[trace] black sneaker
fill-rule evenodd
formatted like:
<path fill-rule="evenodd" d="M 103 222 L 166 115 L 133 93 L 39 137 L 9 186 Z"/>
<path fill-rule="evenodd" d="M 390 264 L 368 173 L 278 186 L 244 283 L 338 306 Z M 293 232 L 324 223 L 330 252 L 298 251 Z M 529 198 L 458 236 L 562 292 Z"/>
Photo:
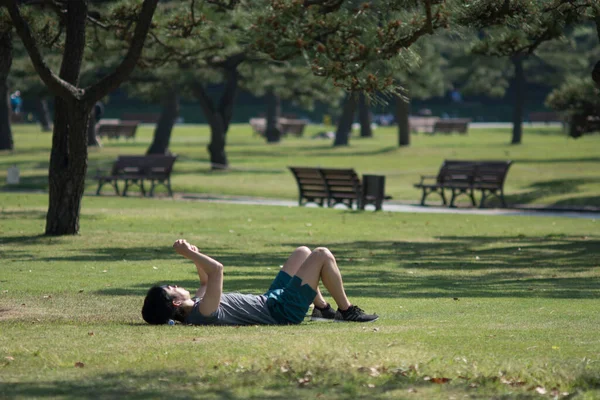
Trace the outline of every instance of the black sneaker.
<path fill-rule="evenodd" d="M 334 309 L 329 305 L 331 304 L 327 304 L 325 308 L 318 308 L 315 306 L 311 315 L 311 320 L 314 321 L 333 321 L 335 317 L 336 313 Z"/>
<path fill-rule="evenodd" d="M 335 322 L 371 322 L 376 321 L 379 317 L 375 314 L 366 314 L 363 310 L 358 307 L 353 305 L 346 310 L 342 311 L 338 309 L 335 316 Z"/>

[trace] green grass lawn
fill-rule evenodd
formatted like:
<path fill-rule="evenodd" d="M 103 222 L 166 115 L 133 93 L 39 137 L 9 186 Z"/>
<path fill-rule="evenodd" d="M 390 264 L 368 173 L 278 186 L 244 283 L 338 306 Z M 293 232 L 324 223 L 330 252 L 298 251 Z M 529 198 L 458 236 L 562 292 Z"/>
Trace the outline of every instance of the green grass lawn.
<path fill-rule="evenodd" d="M 83 200 L 80 236 L 43 237 L 47 194 L 0 193 L 0 398 L 103 398 L 350 399 L 570 398 L 600 399 L 600 263 L 600 221 L 564 218 L 380 213 L 293 207 L 246 206 L 174 200 L 85 196 Z M 191 289 L 198 285 L 194 266 L 173 252 L 171 245 L 176 238 L 185 238 L 225 264 L 225 291 L 263 292 L 289 253 L 298 245 L 327 246 L 337 255 L 350 299 L 366 310 L 379 313 L 380 320 L 368 325 L 306 322 L 298 326 L 223 327 L 149 326 L 139 316 L 144 294 L 152 284 L 169 282 Z M 212 182 L 207 191 L 218 189 L 217 180 L 206 171 L 177 181 L 178 190 L 206 187 L 200 182 Z M 181 161 L 179 172 L 205 170 L 200 142 L 197 154 Z M 30 149 L 10 155 L 33 168 L 44 147 Z M 246 159 L 232 146 L 232 165 L 250 168 L 252 159 Z M 358 167 L 370 172 L 389 167 L 375 156 L 373 170 L 365 162 Z M 265 154 L 257 169 L 282 168 Z M 293 195 L 293 188 L 268 188 L 273 196 Z M 109 145 L 91 156 L 99 161 L 101 153 L 119 153 Z M 130 150 L 142 151 L 142 137 Z M 356 140 L 353 148 L 340 152 L 360 151 Z M 235 185 L 222 183 L 233 194 Z M 258 143 L 247 147 L 258 153 Z M 291 178 L 281 171 L 281 182 Z M 507 139 L 499 134 L 498 144 Z"/>
<path fill-rule="evenodd" d="M 419 203 L 421 192 L 413 187 L 422 174 L 435 175 L 444 159 L 509 159 L 514 161 L 506 181 L 505 190 L 509 204 L 537 204 L 567 206 L 600 206 L 600 135 L 590 135 L 576 140 L 568 138 L 559 128 L 532 128 L 525 125 L 523 145 L 510 145 L 510 129 L 471 129 L 468 135 L 413 135 L 411 147 L 398 148 L 396 128 L 381 128 L 376 130 L 374 139 L 352 138 L 348 147 L 332 148 L 330 140 L 315 140 L 310 138 L 322 128 L 310 125 L 302 138 L 290 137 L 275 145 L 267 145 L 262 138 L 253 135 L 249 125 L 233 125 L 228 135 L 227 151 L 231 169 L 225 172 L 211 172 L 206 147 L 209 141 L 209 129 L 204 125 L 177 125 L 173 131 L 170 150 L 179 155 L 172 181 L 176 192 L 297 199 L 297 187 L 292 175 L 286 167 L 291 165 L 306 166 L 353 167 L 360 173 L 382 174 L 386 176 L 386 192 L 398 201 Z M 15 152 L 0 156 L 0 185 L 4 185 L 6 171 L 13 163 L 20 167 L 23 179 L 20 188 L 47 189 L 47 172 L 52 134 L 41 133 L 37 125 L 14 125 Z M 139 129 L 135 141 L 117 140 L 104 140 L 104 148 L 90 150 L 87 188 L 87 192 L 94 193 L 96 184 L 92 178 L 99 168 L 109 168 L 118 154 L 144 154 L 152 140 L 153 129 L 146 125 Z M 432 204 L 440 200 L 431 195 Z"/>

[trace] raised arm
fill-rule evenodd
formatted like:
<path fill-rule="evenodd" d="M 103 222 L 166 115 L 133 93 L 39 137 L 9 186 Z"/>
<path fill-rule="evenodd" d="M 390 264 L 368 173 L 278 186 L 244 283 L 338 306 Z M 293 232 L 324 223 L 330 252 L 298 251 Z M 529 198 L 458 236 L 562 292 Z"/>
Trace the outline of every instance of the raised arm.
<path fill-rule="evenodd" d="M 197 269 L 201 285 L 195 296 L 203 298 L 199 306 L 199 310 L 201 314 L 207 316 L 213 313 L 219 305 L 222 292 L 223 278 L 223 265 L 219 262 L 208 256 L 199 252 L 196 246 L 189 244 L 185 239 L 179 239 L 172 245 L 177 253 L 194 262 Z"/>

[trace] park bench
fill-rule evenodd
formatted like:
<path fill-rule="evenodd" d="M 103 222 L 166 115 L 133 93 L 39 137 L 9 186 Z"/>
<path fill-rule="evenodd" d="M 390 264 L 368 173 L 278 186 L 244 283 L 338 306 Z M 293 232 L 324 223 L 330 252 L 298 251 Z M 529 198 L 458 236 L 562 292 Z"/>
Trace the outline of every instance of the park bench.
<path fill-rule="evenodd" d="M 286 118 L 279 118 L 279 124 L 281 132 L 284 136 L 289 134 L 293 135 L 297 137 L 301 137 L 303 135 L 306 124 L 307 124 L 305 120 Z"/>
<path fill-rule="evenodd" d="M 283 118 L 279 118 L 277 122 L 277 127 L 280 131 L 283 136 L 291 134 L 297 137 L 301 137 L 303 135 L 306 124 L 306 121 L 297 119 Z M 249 122 L 255 133 L 261 136 L 265 136 L 266 126 L 266 118 L 251 118 Z"/>
<path fill-rule="evenodd" d="M 123 113 L 120 120 L 127 120 L 138 121 L 141 123 L 146 123 L 153 124 L 157 123 L 160 117 L 160 113 L 134 113 L 128 112 L 130 113 Z"/>
<path fill-rule="evenodd" d="M 425 201 L 428 195 L 432 193 L 437 193 L 441 196 L 443 204 L 451 207 L 455 207 L 455 201 L 458 196 L 465 194 L 469 197 L 473 206 L 476 206 L 475 191 L 481 191 L 480 208 L 484 207 L 486 199 L 491 196 L 497 196 L 501 201 L 503 206 L 506 207 L 503 188 L 506 176 L 512 161 L 475 161 L 445 160 L 436 176 L 421 176 L 421 181 L 413 186 L 422 190 L 421 205 L 425 205 Z M 445 194 L 445 190 L 450 190 L 452 195 L 448 204 Z"/>
<path fill-rule="evenodd" d="M 437 120 L 434 124 L 432 133 L 448 133 L 457 132 L 465 135 L 468 131 L 469 124 L 471 121 L 471 119 L 461 118 L 455 118 L 453 119 L 441 119 Z"/>
<path fill-rule="evenodd" d="M 96 195 L 100 195 L 102 187 L 106 184 L 110 184 L 114 189 L 117 195 L 127 196 L 127 192 L 130 186 L 138 186 L 142 195 L 146 195 L 145 181 L 149 181 L 152 184 L 148 193 L 151 198 L 154 194 L 155 188 L 159 185 L 165 186 L 170 196 L 173 197 L 170 181 L 170 177 L 177 155 L 121 155 L 114 161 L 110 173 L 106 174 L 99 170 L 94 179 L 98 181 L 98 185 Z M 119 192 L 118 181 L 124 182 L 124 187 L 122 193 Z"/>
<path fill-rule="evenodd" d="M 362 183 L 354 169 L 346 169 L 303 167 L 288 167 L 295 177 L 299 191 L 299 205 L 310 203 L 315 203 L 322 207 L 326 204 L 329 208 L 339 204 L 343 204 L 351 209 L 355 203 L 358 209 L 364 210 L 366 205 L 374 205 L 376 210 L 381 210 L 384 199 L 391 198 L 384 195 L 385 177 L 374 175 L 364 175 Z"/>
<path fill-rule="evenodd" d="M 560 116 L 560 114 L 556 112 L 530 112 L 529 115 L 529 123 L 540 122 L 547 124 L 551 122 L 563 122 L 564 118 Z"/>
<path fill-rule="evenodd" d="M 100 120 L 96 126 L 96 136 L 101 137 L 113 138 L 117 139 L 120 137 L 124 137 L 127 139 L 134 138 L 140 121 L 120 120 Z"/>
<path fill-rule="evenodd" d="M 409 123 L 410 131 L 416 133 L 422 132 L 425 133 L 432 133 L 434 128 L 435 123 L 440 119 L 438 117 L 416 116 L 409 116 Z"/>

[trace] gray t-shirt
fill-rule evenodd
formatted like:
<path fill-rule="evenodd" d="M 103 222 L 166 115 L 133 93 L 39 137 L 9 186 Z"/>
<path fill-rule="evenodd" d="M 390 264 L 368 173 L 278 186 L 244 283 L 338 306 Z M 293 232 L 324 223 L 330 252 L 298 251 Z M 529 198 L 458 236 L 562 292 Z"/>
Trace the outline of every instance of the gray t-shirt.
<path fill-rule="evenodd" d="M 237 293 L 223 293 L 217 310 L 209 316 L 203 316 L 198 309 L 200 303 L 200 299 L 195 298 L 195 304 L 191 312 L 186 318 L 185 323 L 195 325 L 238 325 L 279 324 L 271 315 L 268 309 L 266 296 L 262 295 L 258 295 Z"/>

